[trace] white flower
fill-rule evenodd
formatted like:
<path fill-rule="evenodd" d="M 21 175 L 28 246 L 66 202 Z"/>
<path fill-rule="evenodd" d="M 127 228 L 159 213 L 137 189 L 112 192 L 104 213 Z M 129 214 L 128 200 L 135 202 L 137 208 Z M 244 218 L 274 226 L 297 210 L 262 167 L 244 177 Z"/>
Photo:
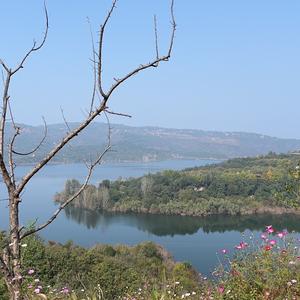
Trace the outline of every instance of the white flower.
<path fill-rule="evenodd" d="M 292 285 L 293 284 L 297 283 L 297 280 L 293 279 L 291 281 Z"/>

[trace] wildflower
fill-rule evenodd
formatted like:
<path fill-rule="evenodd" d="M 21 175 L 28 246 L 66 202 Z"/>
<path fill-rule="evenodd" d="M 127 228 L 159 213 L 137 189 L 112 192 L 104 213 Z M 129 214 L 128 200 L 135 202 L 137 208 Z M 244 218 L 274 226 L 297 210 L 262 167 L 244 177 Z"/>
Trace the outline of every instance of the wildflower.
<path fill-rule="evenodd" d="M 223 254 L 227 254 L 228 252 L 228 250 L 226 249 L 222 249 L 221 252 Z"/>
<path fill-rule="evenodd" d="M 268 245 L 267 245 L 264 247 L 265 251 L 270 251 L 272 248 L 272 246 Z"/>
<path fill-rule="evenodd" d="M 286 237 L 285 236 L 289 233 L 286 231 L 281 231 L 283 232 L 278 232 L 277 236 L 280 238 Z"/>
<path fill-rule="evenodd" d="M 271 240 L 269 241 L 270 245 L 274 246 L 275 244 L 276 246 L 276 240 Z"/>
<path fill-rule="evenodd" d="M 225 289 L 223 285 L 222 285 L 218 287 L 218 292 L 221 294 L 223 294 Z"/>
<path fill-rule="evenodd" d="M 192 295 L 196 295 L 196 291 L 195 293 L 193 290 Z"/>
<path fill-rule="evenodd" d="M 34 269 L 30 269 L 29 271 L 28 269 L 28 274 L 31 275 L 35 273 Z"/>
<path fill-rule="evenodd" d="M 297 263 L 295 261 L 291 261 L 290 260 L 289 265 L 295 265 Z"/>
<path fill-rule="evenodd" d="M 248 244 L 244 242 L 240 242 L 240 244 L 236 246 L 235 245 L 235 249 L 241 250 L 246 248 L 248 245 Z"/>
<path fill-rule="evenodd" d="M 178 285 L 181 283 L 177 281 L 176 280 L 175 284 Z"/>
<path fill-rule="evenodd" d="M 266 233 L 265 235 L 264 233 L 260 235 L 261 239 L 266 240 L 267 238 Z"/>
<path fill-rule="evenodd" d="M 34 291 L 34 293 L 38 294 L 42 291 L 38 288 L 36 288 Z"/>
<path fill-rule="evenodd" d="M 69 293 L 69 289 L 65 287 L 64 287 L 61 292 L 64 294 L 68 294 Z"/>
<path fill-rule="evenodd" d="M 35 279 L 34 282 L 39 282 L 40 280 L 39 279 Z"/>
<path fill-rule="evenodd" d="M 266 232 L 270 234 L 275 232 L 274 227 L 273 229 L 272 225 L 268 225 L 267 227 L 266 225 Z"/>

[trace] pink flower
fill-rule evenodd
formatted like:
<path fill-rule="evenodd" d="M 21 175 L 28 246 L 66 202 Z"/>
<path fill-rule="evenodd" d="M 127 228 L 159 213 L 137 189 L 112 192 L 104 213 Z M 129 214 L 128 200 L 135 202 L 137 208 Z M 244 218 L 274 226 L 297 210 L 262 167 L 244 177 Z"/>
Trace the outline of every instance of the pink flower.
<path fill-rule="evenodd" d="M 266 233 L 265 235 L 264 233 L 260 235 L 261 239 L 266 240 L 267 238 Z"/>
<path fill-rule="evenodd" d="M 267 245 L 264 247 L 265 251 L 270 251 L 272 248 L 272 246 L 268 245 Z"/>
<path fill-rule="evenodd" d="M 228 252 L 228 250 L 227 249 L 223 249 L 219 251 L 223 254 L 227 254 Z"/>
<path fill-rule="evenodd" d="M 38 294 L 42 291 L 38 288 L 36 288 L 34 291 L 34 293 Z"/>
<path fill-rule="evenodd" d="M 31 275 L 35 273 L 34 269 L 30 269 L 28 272 L 29 275 Z"/>
<path fill-rule="evenodd" d="M 283 232 L 280 232 L 276 235 L 280 238 L 282 238 L 288 234 L 288 232 L 286 231 L 281 231 Z"/>
<path fill-rule="evenodd" d="M 270 240 L 269 243 L 271 243 L 269 244 L 273 246 L 276 245 L 277 241 L 276 243 L 276 240 Z"/>
<path fill-rule="evenodd" d="M 222 294 L 224 293 L 225 289 L 223 285 L 220 285 L 218 288 L 218 292 Z"/>
<path fill-rule="evenodd" d="M 248 244 L 244 242 L 240 242 L 240 244 L 236 246 L 235 245 L 235 249 L 241 250 L 247 248 L 248 246 Z"/>
<path fill-rule="evenodd" d="M 64 294 L 68 294 L 69 293 L 69 289 L 65 287 L 64 287 L 61 292 Z"/>
<path fill-rule="evenodd" d="M 267 227 L 266 225 L 266 232 L 270 234 L 275 232 L 274 227 L 273 229 L 272 225 L 268 225 Z"/>

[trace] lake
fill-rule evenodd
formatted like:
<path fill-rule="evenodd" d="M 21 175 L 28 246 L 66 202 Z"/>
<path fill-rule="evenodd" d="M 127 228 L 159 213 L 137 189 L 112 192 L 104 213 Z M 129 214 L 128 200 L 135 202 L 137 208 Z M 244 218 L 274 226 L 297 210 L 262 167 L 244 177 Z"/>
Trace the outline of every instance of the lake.
<path fill-rule="evenodd" d="M 51 240 L 64 243 L 70 240 L 77 244 L 84 246 L 92 246 L 98 243 L 134 245 L 141 242 L 151 240 L 165 247 L 173 256 L 175 260 L 190 262 L 199 272 L 208 275 L 218 263 L 218 252 L 223 248 L 232 249 L 241 241 L 242 235 L 258 235 L 266 226 L 271 224 L 278 230 L 286 229 L 290 231 L 300 232 L 300 216 L 290 215 L 273 216 L 269 215 L 234 217 L 228 216 L 214 216 L 203 218 L 195 217 L 149 215 L 119 214 L 113 214 L 94 212 L 68 207 L 58 218 L 54 223 L 39 234 L 46 240 Z M 83 181 L 86 171 L 85 166 L 80 164 L 72 164 L 70 165 L 50 165 L 37 175 L 27 188 L 23 196 L 23 200 L 21 204 L 21 221 L 24 226 L 36 220 L 38 224 L 46 220 L 52 214 L 56 207 L 53 198 L 55 193 L 62 190 L 67 179 L 73 178 Z M 173 160 L 161 162 L 104 164 L 97 168 L 91 181 L 96 184 L 105 179 L 113 180 L 119 178 L 137 177 L 144 174 L 156 172 L 167 169 L 179 170 L 184 168 L 198 166 L 217 162 L 205 160 Z M 7 201 L 0 201 L 0 229 L 7 229 Z M 17 169 L 17 176 L 22 176 L 31 166 L 23 166 Z M 5 198 L 4 184 L 0 182 L 0 199 Z"/>

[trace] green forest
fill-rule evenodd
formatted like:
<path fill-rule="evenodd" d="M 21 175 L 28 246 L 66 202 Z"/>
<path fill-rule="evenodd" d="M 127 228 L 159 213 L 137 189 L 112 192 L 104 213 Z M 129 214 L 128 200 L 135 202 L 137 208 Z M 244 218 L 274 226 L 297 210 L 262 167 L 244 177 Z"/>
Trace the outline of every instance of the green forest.
<path fill-rule="evenodd" d="M 90 185 L 83 192 L 72 204 L 73 206 L 92 210 L 99 210 L 115 212 L 126 212 L 177 215 L 202 216 L 219 214 L 236 215 L 242 215 L 267 212 L 274 213 L 297 212 L 299 205 L 300 172 L 298 155 L 279 155 L 271 153 L 267 155 L 253 158 L 236 158 L 218 164 L 188 169 L 181 171 L 165 171 L 154 174 L 149 174 L 139 178 L 120 179 L 115 181 L 104 180 L 98 186 Z M 75 193 L 81 187 L 81 183 L 73 179 L 66 182 L 64 191 L 55 195 L 55 201 L 62 202 Z"/>

